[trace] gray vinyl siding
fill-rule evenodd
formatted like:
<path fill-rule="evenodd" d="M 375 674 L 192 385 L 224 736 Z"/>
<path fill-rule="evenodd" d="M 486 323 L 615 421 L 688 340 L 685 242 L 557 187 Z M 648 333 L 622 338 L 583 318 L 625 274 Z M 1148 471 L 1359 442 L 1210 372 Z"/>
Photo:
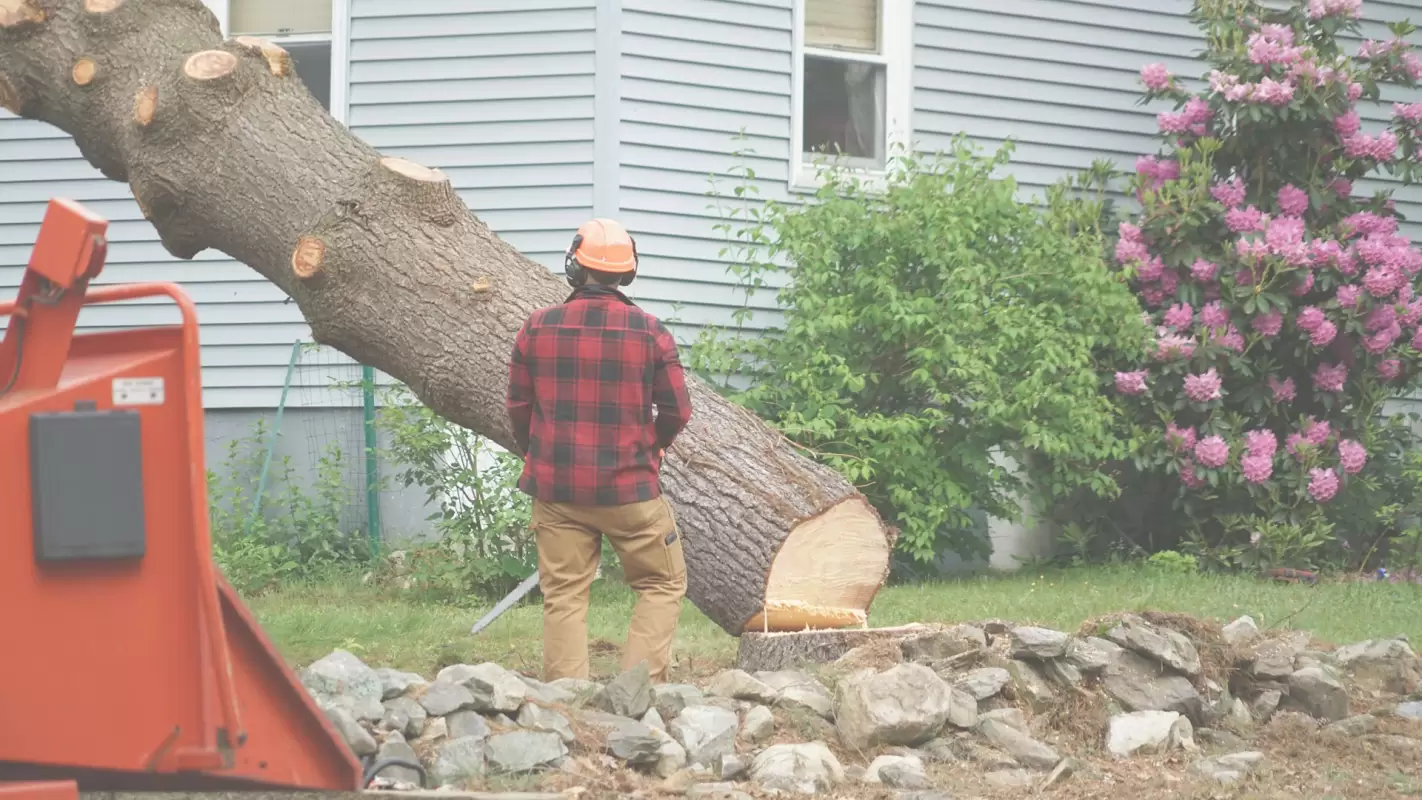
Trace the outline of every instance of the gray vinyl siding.
<path fill-rule="evenodd" d="M 732 325 L 732 313 L 746 302 L 727 269 L 726 234 L 714 228 L 722 219 L 711 196 L 713 175 L 720 192 L 728 194 L 742 180 L 732 172 L 737 166 L 754 169 L 760 199 L 785 199 L 789 168 L 791 80 L 791 0 L 622 0 L 620 42 L 619 215 L 637 237 L 642 266 L 633 293 L 648 310 L 674 322 L 680 337 L 694 336 L 700 325 Z M 752 298 L 757 326 L 776 319 L 773 291 L 765 290 Z"/>

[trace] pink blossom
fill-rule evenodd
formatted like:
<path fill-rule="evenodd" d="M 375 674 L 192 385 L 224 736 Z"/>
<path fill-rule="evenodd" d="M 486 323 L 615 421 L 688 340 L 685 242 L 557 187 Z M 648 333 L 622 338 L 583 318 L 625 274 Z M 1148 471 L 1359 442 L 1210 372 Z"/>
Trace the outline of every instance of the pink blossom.
<path fill-rule="evenodd" d="M 1335 179 L 1329 184 L 1329 188 L 1336 194 L 1341 197 L 1347 197 L 1351 194 L 1352 188 L 1352 182 L 1346 178 L 1340 177 Z"/>
<path fill-rule="evenodd" d="M 1397 230 L 1397 218 L 1389 216 L 1381 216 L 1372 212 L 1365 211 L 1356 213 L 1342 220 L 1341 227 L 1345 232 L 1349 232 L 1353 235 L 1384 234 L 1394 234 Z"/>
<path fill-rule="evenodd" d="M 1158 127 L 1162 133 L 1173 134 L 1181 134 L 1189 131 L 1193 125 L 1189 118 L 1183 113 L 1169 112 L 1160 112 L 1157 116 Z"/>
<path fill-rule="evenodd" d="M 1390 131 L 1385 131 L 1373 137 L 1360 133 L 1356 133 L 1343 139 L 1344 150 L 1347 157 L 1353 159 L 1370 158 L 1384 163 L 1392 161 L 1395 157 L 1398 143 L 1397 136 Z"/>
<path fill-rule="evenodd" d="M 1400 287 L 1403 277 L 1398 270 L 1390 266 L 1384 265 L 1370 268 L 1364 276 L 1362 283 L 1364 288 L 1370 295 L 1380 298 L 1393 293 Z"/>
<path fill-rule="evenodd" d="M 1346 113 L 1335 117 L 1333 121 L 1333 127 L 1335 132 L 1342 140 L 1353 136 L 1359 132 L 1361 128 L 1361 116 L 1355 111 L 1350 110 Z"/>
<path fill-rule="evenodd" d="M 1252 205 L 1243 209 L 1235 208 L 1226 212 L 1224 216 L 1226 225 L 1232 232 L 1241 233 L 1256 231 L 1261 231 L 1265 229 L 1265 215 Z"/>
<path fill-rule="evenodd" d="M 1143 261 L 1149 257 L 1149 253 L 1146 244 L 1139 240 L 1122 238 L 1117 241 L 1115 256 L 1120 265 Z"/>
<path fill-rule="evenodd" d="M 1280 381 L 1277 377 L 1269 376 L 1267 383 L 1273 394 L 1273 398 L 1276 403 L 1281 402 L 1292 402 L 1296 397 L 1296 389 L 1294 380 L 1290 377 Z"/>
<path fill-rule="evenodd" d="M 1236 241 L 1236 249 L 1241 261 L 1252 264 L 1261 258 L 1269 256 L 1271 249 L 1267 241 L 1242 238 Z M 1252 285 L 1253 281 L 1251 277 L 1249 283 L 1242 285 Z"/>
<path fill-rule="evenodd" d="M 1342 244 L 1334 240 L 1314 239 L 1308 243 L 1309 259 L 1313 266 L 1320 267 L 1338 264 L 1344 252 Z"/>
<path fill-rule="evenodd" d="M 1227 325 L 1229 321 L 1229 316 L 1227 311 L 1223 307 L 1219 301 L 1206 304 L 1200 311 L 1200 318 L 1203 325 L 1212 328 L 1218 328 Z"/>
<path fill-rule="evenodd" d="M 1308 306 L 1298 311 L 1296 322 L 1299 329 L 1305 331 L 1313 331 L 1326 320 L 1324 313 L 1321 309 L 1313 306 Z"/>
<path fill-rule="evenodd" d="M 1363 86 L 1359 83 L 1353 82 L 1348 85 L 1347 92 L 1347 96 L 1350 102 L 1357 102 L 1361 97 L 1363 93 Z"/>
<path fill-rule="evenodd" d="M 1219 334 L 1217 329 L 1217 342 L 1223 347 L 1237 353 L 1242 353 L 1245 348 L 1245 342 L 1242 335 L 1233 324 L 1229 324 L 1223 334 Z"/>
<path fill-rule="evenodd" d="M 1165 268 L 1163 261 L 1157 256 L 1150 258 L 1139 265 L 1137 271 L 1137 278 L 1143 281 L 1154 281 L 1159 279 Z"/>
<path fill-rule="evenodd" d="M 1189 399 L 1197 403 L 1205 403 L 1222 397 L 1222 382 L 1215 369 L 1211 367 L 1206 373 L 1195 375 L 1186 375 L 1184 379 L 1184 390 Z"/>
<path fill-rule="evenodd" d="M 1292 80 L 1276 81 L 1266 76 L 1260 80 L 1252 95 L 1251 99 L 1258 102 L 1275 106 L 1281 106 L 1288 105 L 1294 97 L 1296 86 Z"/>
<path fill-rule="evenodd" d="M 1160 286 L 1167 296 L 1172 297 L 1174 296 L 1178 287 L 1179 275 L 1172 269 L 1165 269 L 1159 277 Z"/>
<path fill-rule="evenodd" d="M 1193 452 L 1196 460 L 1207 468 L 1218 468 L 1224 466 L 1229 460 L 1229 447 L 1223 438 L 1217 435 L 1211 435 L 1202 439 L 1196 444 Z"/>
<path fill-rule="evenodd" d="M 1187 451 L 1194 448 L 1196 441 L 1196 433 L 1194 427 L 1179 428 L 1172 422 L 1168 422 L 1166 429 L 1166 442 L 1173 449 L 1177 451 Z"/>
<path fill-rule="evenodd" d="M 1422 351 L 1422 328 L 1420 328 L 1415 332 L 1410 344 L 1414 350 Z"/>
<path fill-rule="evenodd" d="M 1272 31 L 1261 31 L 1250 35 L 1248 42 L 1248 54 L 1252 63 L 1260 65 L 1296 63 L 1302 56 L 1302 48 L 1292 46 L 1292 30 L 1285 29 L 1289 36 L 1272 35 Z"/>
<path fill-rule="evenodd" d="M 1391 381 L 1396 379 L 1400 373 L 1402 365 L 1399 359 L 1385 359 L 1377 364 L 1377 370 L 1380 376 L 1386 381 Z"/>
<path fill-rule="evenodd" d="M 1398 315 L 1395 306 L 1388 304 L 1378 304 L 1365 318 L 1364 322 L 1366 331 L 1373 332 L 1389 328 L 1398 321 Z"/>
<path fill-rule="evenodd" d="M 1202 283 L 1211 283 L 1215 278 L 1218 271 L 1218 266 L 1211 262 L 1201 259 L 1197 259 L 1191 267 L 1191 273 L 1194 278 Z"/>
<path fill-rule="evenodd" d="M 1403 334 L 1400 326 L 1395 322 L 1387 328 L 1376 332 L 1363 339 L 1362 346 L 1367 352 L 1374 355 L 1378 355 L 1386 351 Z"/>
<path fill-rule="evenodd" d="M 1187 458 L 1181 462 L 1179 467 L 1182 483 L 1189 488 L 1196 489 L 1204 486 L 1207 483 L 1195 473 L 1193 462 Z"/>
<path fill-rule="evenodd" d="M 1331 435 L 1331 425 L 1327 420 L 1319 421 L 1310 416 L 1306 421 L 1303 428 L 1304 440 L 1317 447 L 1321 447 L 1327 443 Z"/>
<path fill-rule="evenodd" d="M 1178 161 L 1169 159 L 1163 159 L 1158 162 L 1155 175 L 1159 182 L 1164 182 L 1178 179 L 1180 175 L 1180 169 Z"/>
<path fill-rule="evenodd" d="M 1164 303 L 1166 296 L 1165 291 L 1157 284 L 1149 284 L 1141 287 L 1141 293 L 1144 299 L 1149 306 L 1154 307 L 1160 306 Z"/>
<path fill-rule="evenodd" d="M 1140 395 L 1147 391 L 1146 382 L 1147 373 L 1143 370 L 1129 372 L 1116 372 L 1114 377 L 1116 390 L 1127 395 Z"/>
<path fill-rule="evenodd" d="M 1336 16 L 1356 18 L 1361 16 L 1361 6 L 1362 0 L 1310 0 L 1308 7 L 1308 15 L 1315 20 L 1330 16 Z"/>
<path fill-rule="evenodd" d="M 1249 454 L 1258 456 L 1271 457 L 1276 453 L 1278 445 L 1277 437 L 1272 431 L 1265 429 L 1257 429 L 1247 432 L 1245 436 L 1246 444 Z"/>
<path fill-rule="evenodd" d="M 1422 103 L 1414 103 L 1410 104 L 1394 103 L 1393 108 L 1395 118 L 1411 124 L 1416 124 L 1422 121 Z"/>
<path fill-rule="evenodd" d="M 1332 321 L 1324 320 L 1314 327 L 1310 333 L 1310 343 L 1317 348 L 1323 348 L 1333 341 L 1337 334 L 1337 327 Z"/>
<path fill-rule="evenodd" d="M 1211 121 L 1213 114 L 1208 102 L 1204 99 L 1199 97 L 1193 97 L 1184 105 L 1184 114 L 1192 125 L 1203 125 Z"/>
<path fill-rule="evenodd" d="M 1180 336 L 1174 334 L 1162 336 L 1158 339 L 1155 358 L 1162 361 L 1177 357 L 1187 359 L 1193 354 L 1196 344 L 1192 338 Z"/>
<path fill-rule="evenodd" d="M 1422 298 L 1407 304 L 1399 315 L 1399 320 L 1402 324 L 1410 327 L 1415 326 L 1422 320 Z"/>
<path fill-rule="evenodd" d="M 1364 468 L 1367 458 L 1366 450 L 1362 444 L 1353 440 L 1341 440 L 1338 444 L 1338 448 L 1340 465 L 1345 473 L 1356 474 Z"/>
<path fill-rule="evenodd" d="M 1186 329 L 1192 324 L 1193 318 L 1193 310 L 1189 303 L 1182 303 L 1171 306 L 1165 313 L 1163 320 L 1167 326 L 1179 329 Z"/>
<path fill-rule="evenodd" d="M 1339 286 L 1336 293 L 1337 301 L 1342 308 L 1354 308 L 1358 303 L 1361 291 L 1358 286 L 1351 284 L 1345 284 Z"/>
<path fill-rule="evenodd" d="M 1358 266 L 1355 252 L 1351 249 L 1342 252 L 1337 258 L 1337 267 L 1338 271 L 1346 276 L 1352 276 L 1356 274 L 1358 270 Z"/>
<path fill-rule="evenodd" d="M 1332 468 L 1312 468 L 1310 472 L 1310 481 L 1308 485 L 1308 492 L 1313 499 L 1320 503 L 1325 503 L 1331 500 L 1337 493 L 1339 489 L 1339 479 Z"/>
<path fill-rule="evenodd" d="M 1273 337 L 1278 335 L 1282 329 L 1283 319 L 1282 313 L 1277 310 L 1256 315 L 1251 324 L 1254 330 L 1266 337 Z"/>
<path fill-rule="evenodd" d="M 1296 432 L 1288 435 L 1285 441 L 1285 449 L 1289 454 L 1301 459 L 1300 451 L 1300 445 L 1308 445 L 1302 434 Z"/>
<path fill-rule="evenodd" d="M 1242 457 L 1240 463 L 1241 471 L 1247 482 L 1254 484 L 1261 484 L 1267 481 L 1272 476 L 1273 462 L 1272 457 L 1250 454 Z"/>
<path fill-rule="evenodd" d="M 1242 204 L 1246 196 L 1246 189 L 1240 177 L 1234 177 L 1227 181 L 1216 182 L 1211 189 L 1211 195 L 1227 209 L 1232 209 Z"/>
<path fill-rule="evenodd" d="M 1121 221 L 1118 225 L 1118 234 L 1121 239 L 1132 241 L 1142 241 L 1143 233 L 1139 227 L 1126 221 Z"/>
<path fill-rule="evenodd" d="M 1172 76 L 1164 63 L 1153 63 L 1143 67 L 1140 72 L 1141 79 L 1148 89 L 1152 91 L 1159 91 L 1167 88 L 1172 83 Z"/>
<path fill-rule="evenodd" d="M 1315 279 L 1313 272 L 1305 272 L 1303 277 L 1290 293 L 1296 297 L 1303 297 L 1312 289 Z"/>
<path fill-rule="evenodd" d="M 1304 241 L 1305 226 L 1302 218 L 1294 216 L 1276 218 L 1268 222 L 1265 240 L 1271 253 L 1284 259 L 1292 266 L 1303 266 L 1309 263 L 1309 247 Z"/>
<path fill-rule="evenodd" d="M 1413 52 L 1404 52 L 1400 57 L 1405 71 L 1414 81 L 1422 79 L 1422 62 Z"/>
<path fill-rule="evenodd" d="M 1312 376 L 1313 385 L 1317 390 L 1325 392 L 1342 392 L 1349 371 L 1346 366 L 1341 364 L 1334 365 L 1325 362 L 1318 365 Z"/>
<path fill-rule="evenodd" d="M 1306 191 L 1290 184 L 1281 187 L 1277 194 L 1279 208 L 1282 213 L 1289 216 L 1300 216 L 1307 211 L 1309 204 L 1309 198 Z"/>

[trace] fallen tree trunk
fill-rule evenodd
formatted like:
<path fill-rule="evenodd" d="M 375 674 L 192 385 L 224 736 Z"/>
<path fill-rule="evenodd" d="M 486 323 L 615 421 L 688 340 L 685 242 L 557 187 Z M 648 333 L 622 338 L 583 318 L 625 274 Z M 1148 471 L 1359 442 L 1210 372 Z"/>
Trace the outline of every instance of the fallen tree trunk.
<path fill-rule="evenodd" d="M 211 247 L 248 264 L 295 300 L 318 341 L 397 378 L 437 413 L 508 447 L 513 444 L 503 406 L 512 338 L 531 310 L 561 302 L 569 290 L 561 280 L 505 243 L 470 213 L 442 173 L 399 158 L 383 157 L 327 114 L 295 76 L 284 50 L 260 39 L 222 40 L 217 19 L 197 0 L 0 0 L 0 105 L 19 115 L 47 122 L 73 136 L 85 158 L 111 180 L 126 182 L 169 253 L 186 260 Z M 885 577 L 894 535 L 855 489 L 835 472 L 798 454 L 786 439 L 694 379 L 694 419 L 669 455 L 662 480 L 684 533 L 690 599 L 729 633 L 860 624 Z"/>

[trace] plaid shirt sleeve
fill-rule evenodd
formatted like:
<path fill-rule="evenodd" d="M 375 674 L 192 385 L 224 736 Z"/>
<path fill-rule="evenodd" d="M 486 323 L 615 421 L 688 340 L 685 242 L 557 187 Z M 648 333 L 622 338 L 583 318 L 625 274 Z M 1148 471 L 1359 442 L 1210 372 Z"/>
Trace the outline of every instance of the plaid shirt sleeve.
<path fill-rule="evenodd" d="M 655 426 L 659 448 L 667 448 L 690 420 L 692 408 L 675 340 L 666 328 L 658 324 L 655 332 L 656 362 L 652 399 L 657 411 Z"/>
<path fill-rule="evenodd" d="M 527 335 L 528 329 L 527 322 L 517 335 L 509 363 L 509 377 L 506 404 L 513 435 L 521 454 L 527 454 L 529 448 L 530 430 L 534 397 L 534 385 L 529 367 L 529 362 L 527 349 L 528 342 Z"/>

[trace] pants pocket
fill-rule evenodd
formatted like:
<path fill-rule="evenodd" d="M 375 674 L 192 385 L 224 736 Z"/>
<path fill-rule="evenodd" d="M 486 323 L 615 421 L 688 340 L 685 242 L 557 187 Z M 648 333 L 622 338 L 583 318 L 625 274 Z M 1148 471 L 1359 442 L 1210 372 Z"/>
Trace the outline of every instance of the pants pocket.
<path fill-rule="evenodd" d="M 686 573 L 682 536 L 670 503 L 664 498 L 660 498 L 664 520 L 659 527 L 661 531 L 661 543 L 666 563 L 666 574 L 678 580 L 684 580 Z"/>

